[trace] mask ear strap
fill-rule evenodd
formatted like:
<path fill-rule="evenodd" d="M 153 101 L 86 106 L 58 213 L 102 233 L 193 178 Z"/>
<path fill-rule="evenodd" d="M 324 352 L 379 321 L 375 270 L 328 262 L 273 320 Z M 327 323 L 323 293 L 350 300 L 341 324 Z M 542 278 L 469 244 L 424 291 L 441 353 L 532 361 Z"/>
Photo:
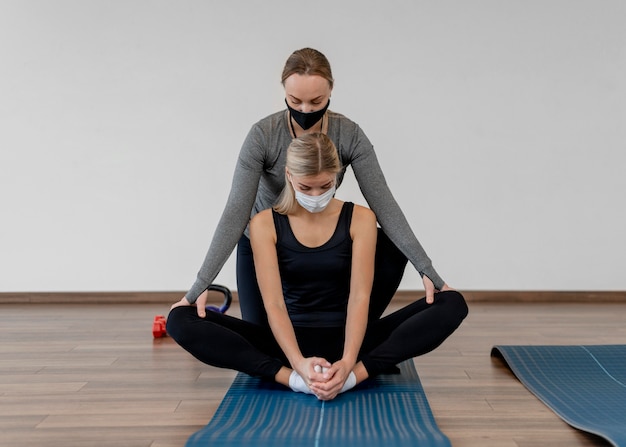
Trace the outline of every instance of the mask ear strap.
<path fill-rule="evenodd" d="M 292 110 L 288 103 L 287 98 L 285 98 L 285 102 L 287 106 L 288 110 L 289 119 L 289 123 L 292 131 L 293 138 L 297 138 L 297 137 L 294 125 L 293 124 L 293 118 L 291 110 Z"/>
<path fill-rule="evenodd" d="M 293 124 L 293 118 L 290 110 L 289 112 L 289 122 L 291 127 L 292 133 L 294 138 L 297 138 L 297 136 L 294 125 Z"/>

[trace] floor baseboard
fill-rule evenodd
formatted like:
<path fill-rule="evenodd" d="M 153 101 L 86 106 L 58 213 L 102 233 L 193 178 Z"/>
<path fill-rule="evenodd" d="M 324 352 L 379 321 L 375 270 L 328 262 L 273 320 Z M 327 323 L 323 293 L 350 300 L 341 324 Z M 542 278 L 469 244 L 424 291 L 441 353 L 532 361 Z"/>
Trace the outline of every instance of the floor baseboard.
<path fill-rule="evenodd" d="M 471 291 L 460 291 L 468 302 L 512 303 L 529 302 L 527 303 L 539 302 L 544 303 L 548 302 L 561 303 L 584 302 L 626 302 L 626 291 L 491 291 L 487 291 L 473 290 Z M 398 291 L 394 299 L 407 300 L 414 300 L 417 295 L 423 295 L 423 291 Z"/>
<path fill-rule="evenodd" d="M 146 291 L 140 292 L 133 292 L 0 292 L 0 304 L 44 303 L 55 304 L 76 304 L 81 303 L 104 304 L 142 303 L 159 304 L 171 304 L 181 299 L 184 295 L 185 291 L 162 291 L 154 292 Z M 626 302 L 626 291 L 474 291 L 461 291 L 468 302 L 512 303 L 526 302 L 530 303 L 539 302 L 569 303 L 574 302 Z M 423 291 L 416 290 L 412 291 L 403 290 L 398 292 L 393 300 L 409 302 L 420 298 L 424 295 Z M 215 300 L 219 302 L 223 299 L 219 292 L 210 292 L 215 294 Z M 237 292 L 233 292 L 233 301 L 238 301 Z"/>

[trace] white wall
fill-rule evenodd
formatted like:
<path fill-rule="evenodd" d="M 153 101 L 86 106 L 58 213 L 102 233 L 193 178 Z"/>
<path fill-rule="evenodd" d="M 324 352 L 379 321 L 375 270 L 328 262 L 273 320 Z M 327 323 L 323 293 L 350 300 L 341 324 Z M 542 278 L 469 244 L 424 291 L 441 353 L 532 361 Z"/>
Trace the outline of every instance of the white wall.
<path fill-rule="evenodd" d="M 284 61 L 293 50 L 311 45 L 329 56 L 336 80 L 331 107 L 360 123 L 374 144 L 392 189 L 442 276 L 459 289 L 626 290 L 626 213 L 624 204 L 626 151 L 626 5 L 622 0 L 465 1 L 366 0 L 299 2 L 276 0 L 240 2 L 229 1 L 0 0 L 0 291 L 91 291 L 186 290 L 193 282 L 226 199 L 239 146 L 253 121 L 284 107 L 279 78 Z M 235 288 L 233 257 L 217 281 Z M 362 201 L 353 182 L 341 187 L 339 197 Z M 401 288 L 421 288 L 418 275 L 411 270 Z"/>

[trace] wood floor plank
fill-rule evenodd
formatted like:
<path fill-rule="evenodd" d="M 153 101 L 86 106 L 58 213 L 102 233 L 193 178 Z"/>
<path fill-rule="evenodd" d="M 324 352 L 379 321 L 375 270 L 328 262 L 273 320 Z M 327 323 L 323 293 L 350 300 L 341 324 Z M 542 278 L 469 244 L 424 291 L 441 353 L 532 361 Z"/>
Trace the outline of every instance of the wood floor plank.
<path fill-rule="evenodd" d="M 0 392 L 3 396 L 33 394 L 38 395 L 47 394 L 53 394 L 55 395 L 76 392 L 86 385 L 86 382 L 58 382 L 56 383 L 4 383 L 0 384 Z"/>
<path fill-rule="evenodd" d="M 88 426 L 95 429 L 102 428 L 111 428 L 128 427 L 135 428 L 159 426 L 159 427 L 183 425 L 194 425 L 201 426 L 206 423 L 206 416 L 202 414 L 179 413 L 171 411 L 161 413 L 127 412 L 122 411 L 115 413 L 53 415 L 48 416 L 37 425 L 37 428 L 60 428 L 71 429 Z"/>
<path fill-rule="evenodd" d="M 168 338 L 153 340 L 150 325 L 155 314 L 167 314 L 167 306 L 159 304 L 42 304 L 0 304 L 0 446 L 96 447 L 182 447 L 188 437 L 207 423 L 217 408 L 234 377 L 234 372 L 201 364 Z M 416 359 L 416 366 L 437 422 L 456 447 L 530 447 L 552 445 L 575 447 L 608 447 L 608 442 L 572 429 L 529 392 L 500 360 L 489 357 L 494 344 L 598 344 L 623 343 L 626 338 L 626 302 L 580 303 L 533 303 L 470 302 L 470 314 L 459 330 L 434 352 Z M 230 313 L 239 316 L 239 309 L 235 306 Z M 394 309 L 407 301 L 392 304 Z"/>

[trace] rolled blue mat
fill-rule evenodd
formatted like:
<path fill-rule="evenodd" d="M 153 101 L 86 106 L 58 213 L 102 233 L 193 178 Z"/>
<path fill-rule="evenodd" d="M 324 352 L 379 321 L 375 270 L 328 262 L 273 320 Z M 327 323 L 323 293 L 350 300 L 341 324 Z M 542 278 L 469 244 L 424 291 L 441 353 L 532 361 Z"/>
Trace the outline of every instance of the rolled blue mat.
<path fill-rule="evenodd" d="M 216 446 L 241 447 L 344 447 L 348 446 L 369 447 L 450 447 L 449 439 L 438 429 L 412 360 L 400 364 L 400 374 L 384 375 L 365 381 L 352 390 L 342 394 L 332 401 L 320 401 L 314 396 L 294 392 L 278 384 L 267 382 L 239 373 L 228 391 L 209 424 L 191 436 L 185 447 Z"/>
<path fill-rule="evenodd" d="M 626 345 L 567 345 L 563 346 L 494 346 L 490 355 L 502 357 L 515 375 L 531 392 L 567 423 L 576 428 L 603 437 L 617 447 L 626 447 Z"/>

